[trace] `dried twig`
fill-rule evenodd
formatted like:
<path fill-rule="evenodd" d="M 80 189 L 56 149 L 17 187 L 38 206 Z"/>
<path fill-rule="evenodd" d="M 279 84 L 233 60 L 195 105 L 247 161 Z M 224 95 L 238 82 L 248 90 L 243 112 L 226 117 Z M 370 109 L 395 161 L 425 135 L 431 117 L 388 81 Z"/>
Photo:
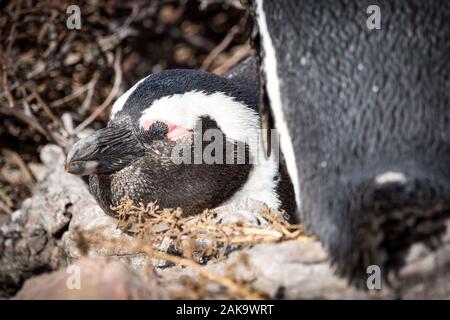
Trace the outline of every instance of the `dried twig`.
<path fill-rule="evenodd" d="M 276 242 L 294 239 L 311 239 L 303 235 L 299 225 L 293 225 L 283 219 L 284 214 L 271 210 L 264 206 L 261 209 L 261 217 L 264 221 L 261 226 L 251 225 L 243 222 L 233 223 L 217 223 L 217 213 L 208 209 L 195 217 L 185 216 L 181 209 L 160 209 L 155 203 L 135 205 L 131 199 L 124 199 L 119 206 L 112 208 L 118 215 L 119 222 L 118 227 L 126 232 L 130 232 L 147 241 L 156 248 L 160 246 L 164 239 L 171 239 L 173 248 L 177 248 L 183 256 L 190 257 L 196 257 L 200 259 L 204 257 L 210 259 L 224 254 L 229 246 L 246 246 L 266 242 Z M 205 247 L 205 239 L 209 245 Z"/>
<path fill-rule="evenodd" d="M 99 76 L 99 72 L 96 72 L 90 81 L 68 95 L 60 99 L 52 101 L 50 104 L 51 107 L 59 107 L 64 105 L 70 101 L 82 95 L 84 92 L 88 91 L 94 91 L 96 83 L 97 83 Z M 86 97 L 85 101 L 88 98 Z M 84 106 L 85 102 L 83 102 Z M 89 94 L 88 92 L 87 97 Z M 90 100 L 89 103 L 90 105 Z"/>
<path fill-rule="evenodd" d="M 13 206 L 13 202 L 9 196 L 2 190 L 0 188 L 0 198 L 2 202 L 7 206 L 5 207 L 12 208 Z"/>
<path fill-rule="evenodd" d="M 88 87 L 86 96 L 80 108 L 80 112 L 84 114 L 87 110 L 89 110 L 91 106 L 92 100 L 97 82 L 99 77 L 99 72 L 95 72 L 93 77 L 91 81 L 88 83 Z"/>
<path fill-rule="evenodd" d="M 235 65 L 240 61 L 247 57 L 251 54 L 251 50 L 252 50 L 249 44 L 245 44 L 241 46 L 232 54 L 232 56 L 220 66 L 214 69 L 212 72 L 219 75 L 223 75 L 224 74 Z"/>
<path fill-rule="evenodd" d="M 198 273 L 200 277 L 223 286 L 231 293 L 242 299 L 260 300 L 266 298 L 265 295 L 258 292 L 247 283 L 241 283 L 228 276 L 224 276 L 210 271 L 206 269 L 198 263 L 190 259 L 180 257 L 164 252 L 155 249 L 144 240 L 135 238 L 131 241 L 127 241 L 116 239 L 105 239 L 100 236 L 102 230 L 91 230 L 91 231 L 78 234 L 76 241 L 82 252 L 87 253 L 89 247 L 96 247 L 104 249 L 115 250 L 118 248 L 126 248 L 127 255 L 134 255 L 144 253 L 150 257 L 156 259 L 164 260 L 174 264 L 186 267 L 191 269 Z"/>
<path fill-rule="evenodd" d="M 241 284 L 229 277 L 223 276 L 207 270 L 201 265 L 190 259 L 182 258 L 163 252 L 154 249 L 150 246 L 141 240 L 135 242 L 134 246 L 131 248 L 131 252 L 138 253 L 144 252 L 149 256 L 158 259 L 165 260 L 178 265 L 187 267 L 199 273 L 203 277 L 224 287 L 242 299 L 253 300 L 260 300 L 266 297 L 260 293 L 259 293 L 248 284 Z M 109 242 L 109 246 L 107 242 L 105 246 L 111 249 L 115 248 L 117 244 Z"/>
<path fill-rule="evenodd" d="M 227 34 L 223 39 L 209 54 L 205 59 L 202 64 L 201 69 L 204 70 L 208 70 L 211 65 L 216 57 L 228 47 L 236 35 L 239 31 L 239 25 L 236 25 L 231 28 Z"/>
<path fill-rule="evenodd" d="M 35 89 L 32 89 L 32 94 L 38 102 L 41 105 L 45 112 L 51 119 L 59 128 L 65 131 L 65 130 L 64 126 L 59 118 L 55 116 L 51 109 L 48 105 L 42 98 L 39 94 Z"/>
<path fill-rule="evenodd" d="M 114 65 L 115 77 L 114 83 L 112 88 L 109 94 L 103 103 L 86 119 L 79 125 L 74 130 L 75 134 L 79 133 L 92 123 L 99 115 L 109 107 L 113 100 L 117 95 L 119 91 L 122 80 L 121 59 L 121 51 L 119 48 L 116 52 Z"/>
<path fill-rule="evenodd" d="M 18 107 L 15 107 L 7 109 L 3 108 L 0 108 L 0 113 L 4 113 L 3 114 L 8 116 L 12 116 L 27 124 L 33 129 L 51 140 L 50 136 L 33 115 L 29 114 L 27 114 L 19 108 Z"/>
<path fill-rule="evenodd" d="M 11 215 L 12 213 L 12 211 L 8 205 L 1 200 L 0 201 L 0 214 L 2 210 L 3 211 L 7 213 L 5 214 Z"/>
<path fill-rule="evenodd" d="M 13 108 L 14 106 L 14 101 L 9 88 L 8 83 L 8 79 L 6 69 L 4 65 L 2 72 L 2 83 L 4 94 L 7 100 L 9 108 Z"/>
<path fill-rule="evenodd" d="M 18 153 L 12 150 L 8 149 L 4 149 L 2 150 L 3 156 L 4 156 L 10 159 L 19 168 L 22 175 L 25 179 L 30 189 L 31 189 L 34 184 L 36 181 L 36 179 L 31 172 L 21 157 Z"/>

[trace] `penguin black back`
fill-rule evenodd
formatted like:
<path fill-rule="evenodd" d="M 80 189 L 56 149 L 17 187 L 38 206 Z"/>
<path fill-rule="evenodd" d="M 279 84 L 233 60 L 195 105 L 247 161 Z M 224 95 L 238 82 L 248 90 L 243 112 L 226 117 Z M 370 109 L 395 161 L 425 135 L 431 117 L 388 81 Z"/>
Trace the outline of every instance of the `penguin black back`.
<path fill-rule="evenodd" d="M 329 250 L 339 272 L 353 279 L 365 279 L 368 265 L 379 265 L 385 276 L 401 266 L 410 246 L 415 242 L 436 243 L 445 229 L 446 221 L 450 216 L 450 73 L 447 65 L 450 60 L 450 3 L 446 1 L 378 1 L 381 17 L 381 29 L 369 29 L 366 24 L 369 17 L 366 9 L 374 3 L 370 1 L 256 1 L 266 88 L 277 128 L 282 136 L 281 144 L 296 191 L 301 221 L 309 231 L 317 235 Z"/>

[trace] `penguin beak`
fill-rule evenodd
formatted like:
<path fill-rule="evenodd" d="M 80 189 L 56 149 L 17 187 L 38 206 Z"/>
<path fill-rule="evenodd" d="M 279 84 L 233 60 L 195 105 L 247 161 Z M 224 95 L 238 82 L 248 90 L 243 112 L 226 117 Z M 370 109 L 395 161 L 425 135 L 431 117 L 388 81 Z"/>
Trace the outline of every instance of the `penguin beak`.
<path fill-rule="evenodd" d="M 78 175 L 105 174 L 115 172 L 129 165 L 144 154 L 143 148 L 130 129 L 112 126 L 96 131 L 91 135 L 76 142 L 72 147 L 67 156 L 65 164 L 65 170 L 70 173 Z"/>

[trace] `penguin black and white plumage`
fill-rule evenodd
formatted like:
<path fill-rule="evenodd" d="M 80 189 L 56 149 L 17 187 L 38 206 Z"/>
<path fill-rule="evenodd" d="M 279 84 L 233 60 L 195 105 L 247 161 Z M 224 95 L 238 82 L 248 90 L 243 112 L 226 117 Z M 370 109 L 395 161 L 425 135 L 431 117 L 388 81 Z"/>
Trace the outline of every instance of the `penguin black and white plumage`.
<path fill-rule="evenodd" d="M 66 170 L 71 173 L 88 176 L 91 191 L 104 211 L 114 216 L 111 208 L 127 197 L 138 203 L 156 202 L 162 208 L 182 208 L 186 214 L 195 214 L 231 202 L 249 198 L 260 200 L 275 209 L 282 209 L 291 214 L 295 211 L 295 206 L 292 186 L 285 170 L 279 170 L 279 165 L 273 158 L 265 159 L 264 152 L 258 151 L 259 143 L 254 137 L 258 137 L 259 119 L 257 111 L 258 96 L 255 84 L 226 78 L 200 71 L 173 69 L 151 75 L 141 80 L 114 102 L 108 126 L 77 142 L 69 152 L 66 162 Z M 196 149 L 195 138 L 197 133 L 206 133 L 210 128 L 222 133 L 222 137 L 209 137 L 208 141 L 223 138 L 223 155 L 217 155 L 222 150 L 215 150 L 213 154 L 219 156 L 219 161 L 206 163 L 205 159 L 196 159 L 208 146 L 200 135 L 200 149 Z M 191 161 L 178 162 L 173 159 L 174 148 L 184 157 L 189 152 Z M 244 145 L 244 153 L 238 154 L 238 147 Z M 233 159 L 232 163 L 226 161 L 227 155 Z M 249 161 L 254 156 L 256 161 Z"/>
<path fill-rule="evenodd" d="M 450 90 L 449 47 L 448 36 L 450 32 L 450 3 L 446 1 L 345 1 L 288 0 L 276 1 L 255 0 L 253 4 L 259 31 L 258 42 L 262 64 L 264 87 L 276 127 L 280 134 L 280 143 L 294 187 L 300 219 L 306 230 L 318 237 L 330 253 L 339 273 L 361 284 L 366 284 L 368 266 L 375 265 L 379 267 L 384 278 L 400 269 L 413 243 L 424 243 L 432 248 L 440 243 L 450 216 Z M 378 8 L 379 27 L 370 27 L 376 14 Z"/>

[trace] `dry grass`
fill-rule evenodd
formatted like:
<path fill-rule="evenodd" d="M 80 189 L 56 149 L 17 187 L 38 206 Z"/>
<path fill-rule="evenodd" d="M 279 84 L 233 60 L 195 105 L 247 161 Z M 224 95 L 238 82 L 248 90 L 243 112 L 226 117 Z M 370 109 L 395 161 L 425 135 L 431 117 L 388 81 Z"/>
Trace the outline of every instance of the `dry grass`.
<path fill-rule="evenodd" d="M 171 249 L 184 257 L 197 260 L 199 262 L 223 257 L 229 250 L 234 248 L 254 245 L 260 243 L 277 242 L 287 240 L 297 239 L 302 236 L 300 226 L 291 224 L 284 220 L 284 213 L 271 210 L 266 206 L 262 206 L 260 210 L 260 219 L 264 220 L 258 226 L 241 221 L 234 223 L 223 223 L 214 210 L 206 210 L 197 216 L 186 216 L 181 209 L 160 209 L 154 202 L 147 205 L 141 204 L 135 205 L 131 199 L 124 199 L 119 206 L 112 208 L 118 215 L 119 220 L 118 227 L 125 232 L 133 234 L 159 249 L 164 240 L 169 240 Z"/>
<path fill-rule="evenodd" d="M 265 299 L 266 295 L 254 289 L 249 282 L 238 281 L 234 275 L 235 265 L 229 265 L 224 275 L 210 271 L 200 263 L 226 257 L 229 248 L 237 249 L 263 243 L 270 243 L 291 240 L 311 240 L 302 234 L 300 226 L 291 224 L 283 219 L 284 213 L 271 210 L 265 206 L 261 207 L 260 216 L 264 221 L 258 226 L 239 221 L 235 223 L 221 223 L 217 213 L 213 210 L 207 210 L 196 216 L 184 216 L 182 209 L 160 209 L 155 203 L 135 205 L 130 199 L 124 199 L 119 206 L 113 208 L 118 214 L 118 228 L 135 236 L 132 242 L 118 239 L 104 239 L 98 229 L 87 234 L 80 234 L 77 240 L 78 245 L 85 254 L 89 247 L 105 248 L 113 250 L 117 248 L 126 249 L 128 254 L 146 254 L 148 257 L 161 260 L 193 270 L 199 276 L 194 278 L 187 276 L 180 277 L 177 281 L 177 285 L 182 287 L 182 290 L 173 291 L 173 298 L 185 298 L 196 299 L 210 296 L 207 284 L 212 283 L 218 284 L 224 291 L 219 295 L 223 298 L 242 299 Z M 171 248 L 162 249 L 161 245 L 164 239 L 171 239 Z M 241 253 L 242 259 L 238 259 L 239 263 L 249 267 L 246 255 Z M 164 278 L 162 285 L 167 285 L 175 279 Z M 216 291 L 213 296 L 218 297 Z"/>

